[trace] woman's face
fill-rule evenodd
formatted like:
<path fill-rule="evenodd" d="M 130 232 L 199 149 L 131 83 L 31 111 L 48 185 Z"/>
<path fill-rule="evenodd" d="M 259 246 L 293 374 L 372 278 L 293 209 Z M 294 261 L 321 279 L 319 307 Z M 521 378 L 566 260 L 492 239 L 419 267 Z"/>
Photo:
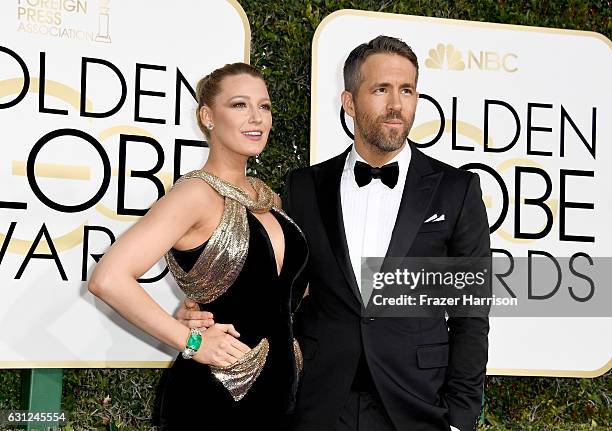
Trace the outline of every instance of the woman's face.
<path fill-rule="evenodd" d="M 212 123 L 214 127 L 210 134 L 213 141 L 231 151 L 249 157 L 258 155 L 262 152 L 266 144 L 272 124 L 271 105 L 265 82 L 261 79 L 245 74 L 225 77 L 221 82 L 221 90 L 215 99 L 212 107 L 204 106 L 201 110 L 202 120 L 205 125 Z"/>

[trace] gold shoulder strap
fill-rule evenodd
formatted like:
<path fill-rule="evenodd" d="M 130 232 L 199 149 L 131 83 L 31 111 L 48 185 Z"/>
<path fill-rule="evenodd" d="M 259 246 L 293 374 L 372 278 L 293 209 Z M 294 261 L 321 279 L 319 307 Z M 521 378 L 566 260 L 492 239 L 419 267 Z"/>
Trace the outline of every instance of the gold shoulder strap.
<path fill-rule="evenodd" d="M 250 197 L 239 189 L 211 174 L 201 171 L 193 171 L 179 178 L 177 183 L 193 178 L 198 178 L 205 181 L 220 194 L 225 197 L 224 210 L 219 224 L 214 231 L 203 251 L 190 271 L 186 272 L 179 266 L 174 257 L 172 251 L 168 251 L 165 256 L 168 266 L 178 285 L 188 297 L 199 303 L 209 303 L 220 297 L 234 282 L 242 269 L 248 252 L 249 236 L 249 229 L 245 205 L 240 201 Z"/>

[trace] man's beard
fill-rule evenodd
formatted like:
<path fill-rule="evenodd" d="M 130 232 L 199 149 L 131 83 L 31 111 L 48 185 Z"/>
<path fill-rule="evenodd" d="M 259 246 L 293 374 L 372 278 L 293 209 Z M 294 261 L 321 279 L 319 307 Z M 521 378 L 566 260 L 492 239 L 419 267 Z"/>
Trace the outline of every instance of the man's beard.
<path fill-rule="evenodd" d="M 359 132 L 363 140 L 368 144 L 372 146 L 380 152 L 391 152 L 400 149 L 405 143 L 411 127 L 411 121 L 407 122 L 402 118 L 400 113 L 395 110 L 387 114 L 379 116 L 375 118 L 366 114 L 362 114 L 356 113 L 356 121 L 359 126 Z M 383 128 L 387 127 L 383 123 L 391 120 L 401 120 L 403 125 L 402 129 L 390 128 L 386 134 Z"/>

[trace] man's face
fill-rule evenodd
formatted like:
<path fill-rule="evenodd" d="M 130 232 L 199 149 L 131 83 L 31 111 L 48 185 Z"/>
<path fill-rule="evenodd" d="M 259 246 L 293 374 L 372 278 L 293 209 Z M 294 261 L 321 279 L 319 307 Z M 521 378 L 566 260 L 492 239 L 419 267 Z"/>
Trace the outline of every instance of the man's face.
<path fill-rule="evenodd" d="M 418 97 L 416 90 L 416 69 L 410 60 L 395 54 L 374 54 L 369 56 L 361 66 L 361 81 L 354 94 L 344 92 L 343 99 L 345 110 L 354 120 L 356 140 L 360 136 L 363 143 L 380 152 L 391 152 L 399 149 L 404 145 L 413 123 Z"/>

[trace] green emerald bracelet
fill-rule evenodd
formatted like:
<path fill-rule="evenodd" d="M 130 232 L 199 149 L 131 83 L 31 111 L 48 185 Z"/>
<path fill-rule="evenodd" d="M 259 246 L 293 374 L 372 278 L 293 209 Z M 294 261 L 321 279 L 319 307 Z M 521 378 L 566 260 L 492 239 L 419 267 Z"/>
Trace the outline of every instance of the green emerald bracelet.
<path fill-rule="evenodd" d="M 191 359 L 196 353 L 200 347 L 202 342 L 202 336 L 200 331 L 196 328 L 192 328 L 188 337 L 186 345 L 182 352 L 182 357 L 185 359 Z"/>

